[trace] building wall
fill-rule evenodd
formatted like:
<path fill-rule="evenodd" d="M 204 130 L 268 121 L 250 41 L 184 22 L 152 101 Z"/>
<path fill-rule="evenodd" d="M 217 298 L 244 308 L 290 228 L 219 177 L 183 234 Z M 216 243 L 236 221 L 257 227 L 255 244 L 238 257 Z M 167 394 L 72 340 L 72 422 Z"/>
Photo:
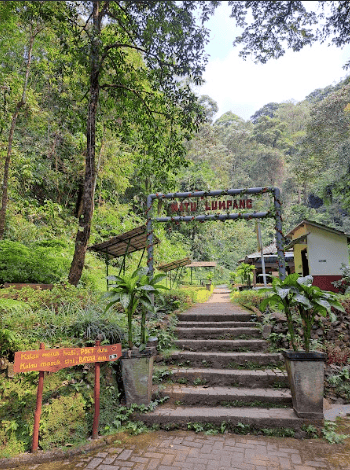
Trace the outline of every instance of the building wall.
<path fill-rule="evenodd" d="M 294 246 L 294 258 L 295 268 L 295 272 L 301 275 L 302 276 L 303 275 L 302 264 L 301 251 L 305 249 L 308 246 L 305 244 L 298 244 Z"/>
<path fill-rule="evenodd" d="M 307 243 L 298 244 L 294 246 L 294 251 L 295 271 L 302 276 L 302 262 L 301 251 L 307 248 L 308 261 L 310 273 L 314 277 L 313 284 L 324 290 L 336 291 L 332 283 L 341 278 L 341 267 L 342 263 L 349 264 L 349 259 L 347 241 L 347 236 L 338 234 L 310 225 L 305 225 L 294 232 L 293 238 L 297 238 L 308 233 L 307 239 Z"/>
<path fill-rule="evenodd" d="M 307 226 L 307 228 L 310 233 L 307 238 L 308 261 L 309 261 L 310 274 L 314 276 L 337 276 L 341 275 L 341 267 L 342 263 L 348 264 L 349 259 L 348 255 L 347 238 L 345 235 L 341 235 L 324 230 L 317 227 Z"/>
<path fill-rule="evenodd" d="M 295 272 L 301 275 L 301 277 L 303 273 L 302 270 L 302 264 L 301 251 L 307 247 L 306 243 L 302 243 L 304 244 L 298 244 L 294 246 L 294 256 Z M 305 226 L 302 226 L 297 229 L 293 235 L 294 239 L 306 234 L 309 233 L 309 232 Z"/>

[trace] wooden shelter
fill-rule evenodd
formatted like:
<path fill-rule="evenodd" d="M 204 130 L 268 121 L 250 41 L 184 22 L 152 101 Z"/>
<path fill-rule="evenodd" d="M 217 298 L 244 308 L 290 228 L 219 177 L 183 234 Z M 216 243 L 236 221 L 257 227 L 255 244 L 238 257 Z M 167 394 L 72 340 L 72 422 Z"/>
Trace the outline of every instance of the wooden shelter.
<path fill-rule="evenodd" d="M 263 248 L 263 253 L 265 268 L 265 273 L 268 275 L 278 277 L 278 260 L 276 243 L 275 242 Z M 259 275 L 262 275 L 262 266 L 261 253 L 262 252 L 258 251 L 245 256 L 238 263 L 243 263 L 254 265 L 255 267 L 253 284 L 256 284 L 256 280 Z M 294 273 L 294 255 L 293 251 L 285 251 L 286 274 Z"/>
<path fill-rule="evenodd" d="M 197 261 L 193 261 L 189 264 L 185 266 L 191 269 L 191 285 L 193 282 L 193 268 L 214 268 L 217 266 L 217 262 L 211 261 L 203 261 L 205 262 Z M 202 279 L 200 279 L 200 283 L 202 283 Z"/>
<path fill-rule="evenodd" d="M 109 263 L 110 259 L 123 256 L 123 260 L 120 269 L 119 274 L 123 271 L 125 274 L 125 268 L 126 256 L 134 252 L 142 250 L 142 254 L 138 266 L 140 266 L 145 251 L 147 246 L 147 230 L 146 226 L 139 226 L 127 232 L 125 232 L 104 242 L 87 247 L 89 250 L 97 252 L 105 257 L 107 278 L 109 274 Z M 157 237 L 153 236 L 153 243 L 157 245 L 160 241 Z M 107 290 L 108 288 L 108 278 L 107 280 Z"/>
<path fill-rule="evenodd" d="M 166 273 L 167 274 L 167 278 L 169 278 L 170 284 L 170 289 L 172 286 L 172 281 L 174 285 L 175 284 L 176 284 L 181 274 L 182 270 L 183 267 L 189 265 L 187 264 L 191 262 L 190 258 L 182 258 L 184 259 L 177 260 L 161 265 L 158 266 L 157 269 L 162 271 Z M 176 273 L 174 278 L 172 278 L 171 273 L 171 271 L 173 271 L 176 270 Z"/>

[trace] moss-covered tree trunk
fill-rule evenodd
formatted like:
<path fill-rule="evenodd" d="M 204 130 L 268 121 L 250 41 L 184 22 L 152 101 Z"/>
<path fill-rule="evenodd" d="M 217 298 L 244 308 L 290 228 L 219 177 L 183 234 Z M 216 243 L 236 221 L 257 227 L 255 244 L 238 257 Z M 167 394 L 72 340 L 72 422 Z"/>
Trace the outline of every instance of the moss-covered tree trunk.
<path fill-rule="evenodd" d="M 89 240 L 94 206 L 95 172 L 95 140 L 96 118 L 100 89 L 99 84 L 100 61 L 99 40 L 99 36 L 101 29 L 101 19 L 99 13 L 99 2 L 93 2 L 93 12 L 92 16 L 94 33 L 91 43 L 91 58 L 90 87 L 86 136 L 87 134 L 87 149 L 85 163 L 85 174 L 82 201 L 82 212 L 79 216 L 79 224 L 75 244 L 75 250 L 68 279 L 70 284 L 77 285 L 81 277 L 84 265 L 86 252 Z"/>

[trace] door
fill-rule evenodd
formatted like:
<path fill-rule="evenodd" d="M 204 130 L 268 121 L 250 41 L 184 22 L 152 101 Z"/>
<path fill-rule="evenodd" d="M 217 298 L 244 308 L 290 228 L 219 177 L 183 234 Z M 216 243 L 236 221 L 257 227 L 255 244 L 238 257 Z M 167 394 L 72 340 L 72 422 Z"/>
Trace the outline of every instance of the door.
<path fill-rule="evenodd" d="M 308 261 L 307 248 L 306 248 L 301 251 L 302 264 L 302 268 L 303 276 L 305 276 L 309 275 L 309 265 Z"/>

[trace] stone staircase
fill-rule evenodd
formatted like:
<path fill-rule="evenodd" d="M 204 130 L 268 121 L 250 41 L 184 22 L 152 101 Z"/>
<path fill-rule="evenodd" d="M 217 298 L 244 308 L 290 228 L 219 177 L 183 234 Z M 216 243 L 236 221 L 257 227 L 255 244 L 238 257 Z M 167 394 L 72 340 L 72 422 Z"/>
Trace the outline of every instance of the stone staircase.
<path fill-rule="evenodd" d="M 177 350 L 165 358 L 155 364 L 155 369 L 169 370 L 171 382 L 160 384 L 155 391 L 155 396 L 162 397 L 168 396 L 169 400 L 151 412 L 138 417 L 148 424 L 158 424 L 163 428 L 186 428 L 188 423 L 209 423 L 219 425 L 224 421 L 233 429 L 237 426 L 249 425 L 252 429 L 273 428 L 292 428 L 298 431 L 305 421 L 297 417 L 292 408 L 292 402 L 286 374 L 283 370 L 283 358 L 281 354 L 267 352 L 267 341 L 262 339 L 258 325 L 252 321 L 252 315 L 229 302 L 215 302 L 215 292 L 212 301 L 197 305 L 185 313 L 178 315 L 179 321 L 176 330 L 177 339 L 175 343 Z"/>

